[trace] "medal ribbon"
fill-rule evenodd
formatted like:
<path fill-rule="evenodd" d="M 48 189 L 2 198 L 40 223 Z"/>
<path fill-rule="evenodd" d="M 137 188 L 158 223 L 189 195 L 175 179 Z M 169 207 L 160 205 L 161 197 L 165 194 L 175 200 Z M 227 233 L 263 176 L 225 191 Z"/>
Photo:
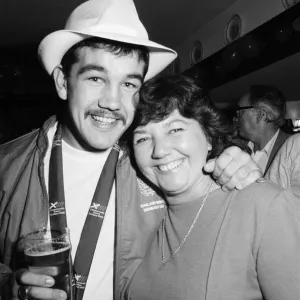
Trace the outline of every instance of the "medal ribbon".
<path fill-rule="evenodd" d="M 102 171 L 95 191 L 92 199 L 90 208 L 85 221 L 76 253 L 74 263 L 73 293 L 74 293 L 73 299 L 81 300 L 83 297 L 88 277 L 94 254 L 100 232 L 105 215 L 111 192 L 115 176 L 116 166 L 118 160 L 120 148 L 116 143 L 110 153 L 106 161 Z M 49 205 L 50 225 L 53 227 L 67 227 L 63 175 L 62 144 L 62 132 L 61 127 L 59 124 L 55 134 L 51 151 L 49 170 Z"/>

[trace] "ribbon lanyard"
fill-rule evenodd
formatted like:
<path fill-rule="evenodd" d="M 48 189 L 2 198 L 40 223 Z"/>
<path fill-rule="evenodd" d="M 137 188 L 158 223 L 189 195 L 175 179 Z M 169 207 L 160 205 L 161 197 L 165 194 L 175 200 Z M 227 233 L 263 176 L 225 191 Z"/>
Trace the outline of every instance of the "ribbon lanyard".
<path fill-rule="evenodd" d="M 116 166 L 118 159 L 120 148 L 116 143 L 112 149 L 106 161 L 102 171 L 92 200 L 91 205 L 84 224 L 75 257 L 74 266 L 74 276 L 73 281 L 75 300 L 81 300 L 83 296 L 99 235 L 109 200 L 115 176 Z M 67 227 L 63 175 L 62 148 L 62 133 L 61 126 L 58 125 L 53 141 L 50 159 L 49 172 L 49 205 L 50 225 L 54 227 Z"/>

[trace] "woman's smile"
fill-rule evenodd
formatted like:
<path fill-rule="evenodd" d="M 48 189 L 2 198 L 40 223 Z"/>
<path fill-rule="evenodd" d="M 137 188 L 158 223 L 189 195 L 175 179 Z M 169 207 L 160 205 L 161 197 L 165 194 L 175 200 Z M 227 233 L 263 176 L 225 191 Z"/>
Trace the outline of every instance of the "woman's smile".
<path fill-rule="evenodd" d="M 171 171 L 180 167 L 184 161 L 186 159 L 178 159 L 180 160 L 176 160 L 171 162 L 167 164 L 159 165 L 157 167 L 160 171 L 165 172 Z"/>
<path fill-rule="evenodd" d="M 190 118 L 183 117 L 178 110 L 174 110 L 170 115 L 159 122 L 151 122 L 143 126 L 137 127 L 134 133 L 134 152 L 136 161 L 139 168 L 146 178 L 163 190 L 167 198 L 171 201 L 182 201 L 180 199 L 184 197 L 183 201 L 188 199 L 187 194 L 195 200 L 195 196 L 189 194 L 201 194 L 201 189 L 206 188 L 197 183 L 205 176 L 202 170 L 211 146 L 201 126 L 198 121 Z M 198 193 L 195 189 L 199 189 Z"/>

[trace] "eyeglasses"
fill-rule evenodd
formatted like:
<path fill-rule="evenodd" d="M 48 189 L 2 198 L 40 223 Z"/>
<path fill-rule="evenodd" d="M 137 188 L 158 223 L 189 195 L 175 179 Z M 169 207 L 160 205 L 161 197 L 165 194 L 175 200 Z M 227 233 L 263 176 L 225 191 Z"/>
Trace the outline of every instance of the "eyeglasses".
<path fill-rule="evenodd" d="M 238 106 L 235 110 L 237 117 L 240 117 L 242 115 L 243 111 L 248 109 L 252 109 L 255 107 L 251 106 L 246 106 L 242 107 Z"/>

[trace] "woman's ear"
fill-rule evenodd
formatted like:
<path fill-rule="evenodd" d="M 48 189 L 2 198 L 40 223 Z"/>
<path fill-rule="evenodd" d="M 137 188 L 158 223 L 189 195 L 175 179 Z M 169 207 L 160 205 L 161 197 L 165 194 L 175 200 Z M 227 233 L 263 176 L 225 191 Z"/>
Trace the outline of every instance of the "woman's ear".
<path fill-rule="evenodd" d="M 67 81 L 66 77 L 64 73 L 61 65 L 59 65 L 54 69 L 53 73 L 53 77 L 58 96 L 63 100 L 66 100 L 67 98 Z"/>

